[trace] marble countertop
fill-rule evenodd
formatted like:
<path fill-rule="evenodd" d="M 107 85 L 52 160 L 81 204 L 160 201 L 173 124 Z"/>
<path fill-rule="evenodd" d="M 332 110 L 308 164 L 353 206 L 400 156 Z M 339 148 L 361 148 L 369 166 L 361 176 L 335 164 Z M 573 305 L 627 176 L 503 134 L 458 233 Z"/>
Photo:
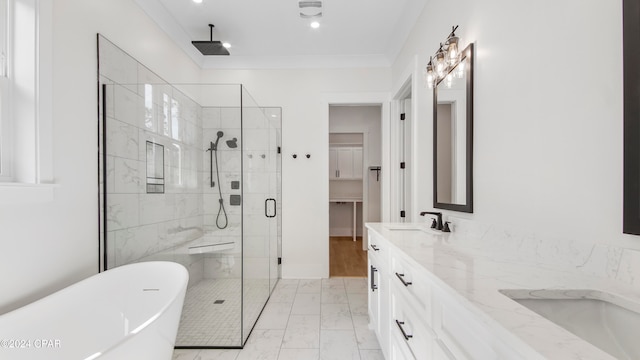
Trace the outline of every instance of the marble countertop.
<path fill-rule="evenodd" d="M 455 297 L 507 343 L 518 348 L 528 347 L 532 358 L 543 359 L 614 359 L 613 357 L 499 292 L 499 290 L 588 290 L 608 293 L 631 304 L 640 304 L 640 289 L 635 288 L 615 281 L 593 277 L 570 271 L 541 266 L 536 263 L 525 263 L 501 249 L 491 249 L 491 245 L 482 247 L 467 242 L 463 234 L 449 233 L 438 234 L 420 231 L 389 230 L 389 227 L 407 227 L 407 224 L 366 223 L 368 228 L 390 242 L 414 261 L 433 275 L 433 279 L 446 291 Z M 415 224 L 426 228 L 426 223 Z"/>

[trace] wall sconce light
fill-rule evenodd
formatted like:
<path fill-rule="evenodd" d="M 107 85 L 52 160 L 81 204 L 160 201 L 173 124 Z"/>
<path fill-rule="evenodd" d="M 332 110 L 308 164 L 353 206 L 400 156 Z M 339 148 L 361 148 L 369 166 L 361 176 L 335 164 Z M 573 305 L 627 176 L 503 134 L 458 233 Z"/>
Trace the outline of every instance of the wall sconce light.
<path fill-rule="evenodd" d="M 458 28 L 457 24 L 452 29 L 451 33 L 447 37 L 444 43 L 440 43 L 440 47 L 433 56 L 431 56 L 425 70 L 425 81 L 428 88 L 433 88 L 441 81 L 447 77 L 447 85 L 451 86 L 453 80 L 453 76 L 460 79 L 464 74 L 463 62 L 462 64 L 459 48 L 459 37 L 455 36 L 455 32 Z M 449 75 L 454 68 L 456 69 L 452 76 Z"/>

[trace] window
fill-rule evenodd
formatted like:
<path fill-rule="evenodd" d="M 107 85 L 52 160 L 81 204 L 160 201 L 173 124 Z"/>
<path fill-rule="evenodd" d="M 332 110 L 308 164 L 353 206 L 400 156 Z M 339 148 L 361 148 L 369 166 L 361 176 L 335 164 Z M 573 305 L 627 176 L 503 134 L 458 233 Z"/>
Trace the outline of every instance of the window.
<path fill-rule="evenodd" d="M 52 21 L 52 0 L 0 0 L 0 186 L 7 183 L 36 185 L 51 182 L 53 173 L 51 156 L 52 140 L 51 112 L 52 106 L 52 39 L 51 35 Z"/>
<path fill-rule="evenodd" d="M 2 56 L 0 63 L 0 203 L 17 203 L 48 202 L 53 200 L 53 189 L 58 186 L 53 184 L 52 133 L 52 63 L 52 34 L 53 0 L 0 0 L 0 49 Z"/>
<path fill-rule="evenodd" d="M 4 181 L 11 180 L 11 170 L 10 151 L 11 147 L 9 133 L 10 135 L 9 122 L 9 80 L 8 76 L 9 72 L 9 30 L 10 24 L 8 14 L 8 0 L 0 0 L 0 181 Z"/>

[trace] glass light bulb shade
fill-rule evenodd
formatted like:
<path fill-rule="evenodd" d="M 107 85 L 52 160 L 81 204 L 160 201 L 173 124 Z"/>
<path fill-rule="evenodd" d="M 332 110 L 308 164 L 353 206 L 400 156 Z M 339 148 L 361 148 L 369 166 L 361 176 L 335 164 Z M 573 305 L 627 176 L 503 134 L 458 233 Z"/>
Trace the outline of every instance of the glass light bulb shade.
<path fill-rule="evenodd" d="M 433 75 L 434 71 L 433 65 L 430 63 L 429 63 L 426 68 L 425 73 L 428 75 Z"/>
<path fill-rule="evenodd" d="M 444 78 L 447 74 L 447 67 L 445 63 L 444 62 L 442 63 L 438 63 L 436 66 L 435 72 L 436 72 L 438 77 L 440 78 Z"/>
<path fill-rule="evenodd" d="M 434 87 L 435 81 L 435 79 L 433 75 L 425 75 L 425 79 L 424 80 L 426 87 L 430 89 Z"/>
<path fill-rule="evenodd" d="M 314 29 L 316 29 L 320 27 L 320 23 L 316 21 L 314 21 L 310 23 L 310 27 Z"/>
<path fill-rule="evenodd" d="M 428 88 L 432 88 L 435 83 L 436 77 L 431 60 L 428 65 L 426 67 L 424 71 L 424 78 L 426 85 L 427 83 Z"/>
<path fill-rule="evenodd" d="M 435 83 L 436 78 L 433 73 L 427 73 L 426 81 L 429 87 L 432 88 Z"/>
<path fill-rule="evenodd" d="M 458 46 L 459 38 L 455 36 L 451 36 L 447 41 L 448 48 L 447 49 L 447 59 L 450 65 L 451 64 L 455 64 L 459 59 L 459 51 Z"/>
<path fill-rule="evenodd" d="M 445 55 L 443 51 L 439 51 L 436 55 L 436 59 L 435 70 L 439 77 L 442 78 L 446 75 L 447 65 L 446 61 L 445 60 Z"/>

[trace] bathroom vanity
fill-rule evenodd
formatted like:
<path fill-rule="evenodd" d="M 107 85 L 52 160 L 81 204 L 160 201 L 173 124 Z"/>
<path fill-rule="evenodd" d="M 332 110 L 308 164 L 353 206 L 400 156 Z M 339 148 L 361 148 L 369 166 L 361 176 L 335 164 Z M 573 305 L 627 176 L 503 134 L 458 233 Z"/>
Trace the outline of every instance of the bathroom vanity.
<path fill-rule="evenodd" d="M 376 334 L 386 359 L 443 359 L 615 359 L 609 353 L 615 353 L 617 358 L 634 358 L 636 350 L 621 344 L 612 344 L 620 348 L 605 352 L 600 348 L 607 348 L 607 344 L 594 345 L 598 340 L 589 342 L 524 306 L 515 299 L 560 299 L 606 301 L 613 307 L 623 306 L 635 314 L 639 313 L 640 295 L 637 289 L 613 282 L 563 270 L 559 270 L 511 259 L 505 249 L 492 249 L 489 244 L 483 249 L 465 241 L 465 234 L 447 234 L 429 229 L 423 224 L 403 224 L 369 223 L 369 246 L 368 250 L 369 268 L 368 286 L 370 326 Z M 627 327 L 638 329 L 637 324 L 632 322 L 621 325 L 623 330 Z"/>

